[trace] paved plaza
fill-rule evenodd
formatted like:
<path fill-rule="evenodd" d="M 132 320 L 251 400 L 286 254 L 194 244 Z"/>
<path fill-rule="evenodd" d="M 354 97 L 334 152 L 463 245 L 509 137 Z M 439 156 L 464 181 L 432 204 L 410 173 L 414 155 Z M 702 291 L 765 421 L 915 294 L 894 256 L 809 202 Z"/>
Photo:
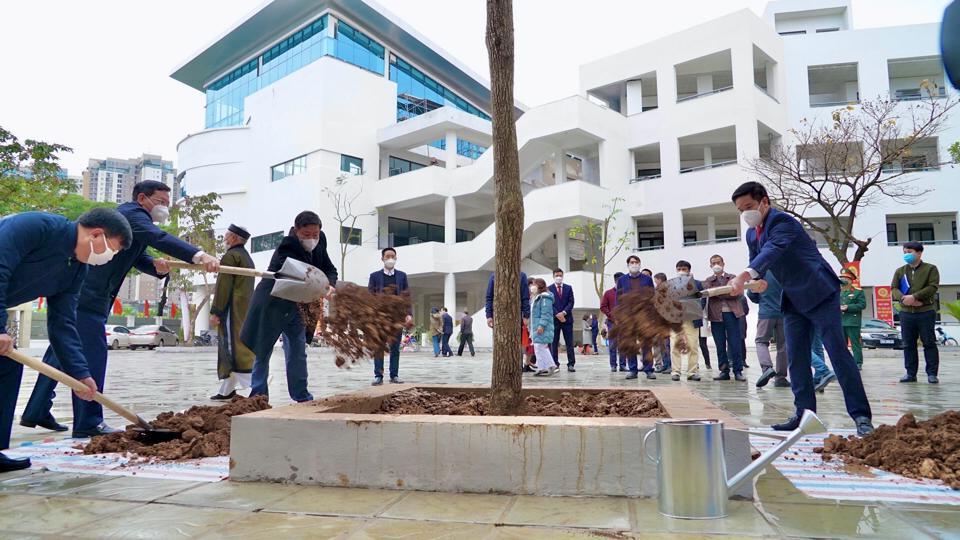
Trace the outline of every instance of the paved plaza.
<path fill-rule="evenodd" d="M 0 475 L 0 538 L 103 537 L 128 538 L 452 538 L 477 539 L 510 538 L 629 538 L 860 537 L 901 539 L 960 538 L 960 511 L 950 506 L 858 502 L 808 498 L 771 466 L 757 481 L 757 501 L 732 503 L 728 519 L 701 521 L 673 520 L 659 516 L 654 499 L 541 497 L 388 491 L 267 484 L 209 483 L 60 473 L 34 470 Z M 149 419 L 162 411 L 184 409 L 195 404 L 208 404 L 217 387 L 214 348 L 110 352 L 108 394 Z M 707 369 L 702 382 L 673 382 L 663 375 L 655 381 L 626 381 L 623 373 L 611 373 L 605 355 L 579 357 L 576 374 L 563 371 L 551 378 L 524 377 L 525 386 L 609 386 L 629 388 L 686 385 L 754 427 L 785 419 L 792 413 L 792 396 L 788 388 L 755 388 L 753 381 L 761 372 L 753 350 L 748 355 L 750 383 L 713 382 Z M 863 376 L 873 408 L 875 424 L 891 423 L 909 411 L 924 419 L 960 404 L 960 350 L 942 351 L 941 385 L 897 384 L 903 364 L 898 351 L 867 351 Z M 491 354 L 480 353 L 474 358 L 437 359 L 427 352 L 402 355 L 401 376 L 406 382 L 476 384 L 489 383 Z M 310 389 L 317 398 L 368 386 L 372 378 L 372 362 L 351 370 L 336 370 L 330 350 L 310 348 Z M 818 397 L 819 415 L 830 428 L 852 428 L 838 385 L 834 384 Z M 270 390 L 274 407 L 288 404 L 281 351 L 275 355 Z M 13 445 L 50 438 L 50 432 L 15 428 Z M 71 411 L 66 391 L 56 398 L 54 411 L 60 421 L 69 423 Z M 36 374 L 27 372 L 19 399 L 18 413 L 26 402 Z M 123 422 L 109 411 L 107 421 L 118 428 Z"/>

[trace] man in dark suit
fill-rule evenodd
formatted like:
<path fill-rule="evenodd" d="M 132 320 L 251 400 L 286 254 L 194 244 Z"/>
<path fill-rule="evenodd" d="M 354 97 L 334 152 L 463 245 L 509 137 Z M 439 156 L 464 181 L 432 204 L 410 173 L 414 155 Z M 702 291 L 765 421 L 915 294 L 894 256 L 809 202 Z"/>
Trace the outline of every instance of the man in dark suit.
<path fill-rule="evenodd" d="M 526 274 L 521 271 L 518 276 L 518 291 L 520 303 L 521 327 L 521 333 L 522 335 L 529 322 L 530 316 L 530 298 L 528 278 Z M 485 314 L 487 321 L 487 326 L 492 329 L 494 326 L 494 299 L 495 275 L 491 273 L 488 283 L 485 299 Z M 524 364 L 523 359 L 521 353 L 521 363 Z"/>
<path fill-rule="evenodd" d="M 447 308 L 443 307 L 441 311 L 442 327 L 442 344 L 441 355 L 444 357 L 453 357 L 452 349 L 450 347 L 450 341 L 453 331 L 454 321 Z"/>
<path fill-rule="evenodd" d="M 635 255 L 630 255 L 627 259 L 628 273 L 623 275 L 617 280 L 616 295 L 617 304 L 627 294 L 646 288 L 655 288 L 652 278 L 641 270 L 641 259 Z M 642 349 L 641 354 L 642 369 L 647 379 L 656 379 L 650 349 Z M 637 379 L 640 368 L 637 355 L 627 355 L 626 360 L 630 374 L 624 379 Z"/>
<path fill-rule="evenodd" d="M 784 314 L 790 378 L 795 400 L 796 414 L 783 423 L 772 426 L 775 430 L 790 431 L 797 428 L 804 410 L 816 411 L 816 400 L 811 372 L 811 347 L 814 331 L 819 331 L 842 389 L 848 413 L 854 420 L 859 435 L 864 436 L 873 430 L 871 410 L 856 363 L 847 347 L 841 320 L 839 301 L 840 280 L 819 252 L 814 241 L 796 219 L 772 207 L 766 189 L 758 182 L 746 182 L 733 193 L 732 199 L 749 227 L 746 236 L 750 258 L 749 267 L 730 281 L 733 296 L 742 294 L 745 283 L 751 279 L 760 281 L 762 293 L 767 283 L 759 278 L 770 270 L 782 286 L 781 307 Z"/>
<path fill-rule="evenodd" d="M 106 323 L 111 308 L 125 278 L 132 268 L 155 277 L 162 277 L 170 271 L 164 260 L 153 258 L 145 252 L 150 247 L 186 262 L 202 264 L 208 272 L 216 272 L 219 268 L 219 260 L 198 248 L 164 231 L 155 224 L 168 220 L 171 187 L 157 181 L 142 181 L 133 187 L 133 200 L 117 207 L 117 211 L 127 219 L 133 234 L 132 244 L 106 264 L 92 268 L 82 286 L 77 309 L 77 327 L 99 330 L 80 331 L 84 352 L 91 373 L 101 393 L 104 389 L 108 355 L 106 341 L 102 329 Z M 38 426 L 57 431 L 66 431 L 66 427 L 57 423 L 51 412 L 57 381 L 40 375 L 21 420 L 21 425 L 28 427 Z M 102 406 L 96 402 L 88 402 L 74 399 L 73 437 L 89 437 L 119 431 L 104 424 Z M 56 368 L 61 367 L 53 348 L 48 348 L 43 361 Z"/>
<path fill-rule="evenodd" d="M 574 293 L 572 287 L 563 283 L 564 271 L 558 268 L 554 270 L 554 283 L 547 288 L 554 296 L 554 338 L 551 347 L 551 351 L 555 365 L 559 366 L 559 345 L 561 333 L 566 347 L 567 365 L 568 372 L 575 372 L 575 344 L 573 338 L 573 312 L 575 304 Z"/>
<path fill-rule="evenodd" d="M 98 387 L 87 362 L 82 339 L 84 333 L 99 336 L 106 348 L 103 326 L 83 326 L 78 322 L 77 307 L 81 286 L 90 268 L 105 264 L 131 245 L 133 237 L 129 224 L 119 213 L 111 209 L 99 208 L 85 213 L 75 223 L 61 216 L 37 212 L 27 212 L 0 219 L 0 450 L 8 448 L 23 369 L 21 364 L 5 357 L 15 347 L 14 338 L 7 333 L 7 310 L 40 297 L 47 298 L 47 322 L 51 347 L 59 359 L 56 366 L 80 381 L 87 389 L 75 394 L 81 400 L 91 400 Z M 29 459 L 11 459 L 0 452 L 0 473 L 28 468 L 31 464 Z"/>
<path fill-rule="evenodd" d="M 397 258 L 396 249 L 387 247 L 381 251 L 383 269 L 372 273 L 369 278 L 368 287 L 369 291 L 376 294 L 389 294 L 404 295 L 409 294 L 409 288 L 407 276 L 404 272 L 395 269 Z M 396 384 L 404 383 L 398 376 L 399 368 L 400 346 L 402 335 L 402 331 L 396 335 L 389 348 L 390 359 L 389 370 L 390 382 Z M 383 384 L 384 353 L 381 351 L 374 356 L 374 367 L 375 377 L 372 385 L 377 386 Z M 408 312 L 405 319 L 405 326 L 410 326 L 412 322 L 412 312 Z"/>

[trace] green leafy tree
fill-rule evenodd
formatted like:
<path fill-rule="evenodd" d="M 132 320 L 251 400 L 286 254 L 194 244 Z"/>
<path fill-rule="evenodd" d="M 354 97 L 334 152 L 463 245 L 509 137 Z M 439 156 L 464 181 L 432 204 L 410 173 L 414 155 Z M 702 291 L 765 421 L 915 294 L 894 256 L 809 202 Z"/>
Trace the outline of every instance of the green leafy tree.
<path fill-rule="evenodd" d="M 116 208 L 117 204 L 110 202 L 101 202 L 88 200 L 79 195 L 73 194 L 67 194 L 64 198 L 59 208 L 54 211 L 72 220 L 75 220 L 84 213 L 94 208 Z"/>
<path fill-rule="evenodd" d="M 584 242 L 585 254 L 585 263 L 592 272 L 595 289 L 598 298 L 601 300 L 606 289 L 605 282 L 606 268 L 629 244 L 633 232 L 629 229 L 622 234 L 618 235 L 611 230 L 619 215 L 623 212 L 622 205 L 626 202 L 626 198 L 616 197 L 611 200 L 610 204 L 605 204 L 604 208 L 608 210 L 607 216 L 602 220 L 575 221 L 575 225 L 569 231 L 569 237 L 574 238 L 582 238 Z"/>
<path fill-rule="evenodd" d="M 217 202 L 220 196 L 214 192 L 203 195 L 185 197 L 171 207 L 169 222 L 160 226 L 163 230 L 196 246 L 211 256 L 219 257 L 223 252 L 223 237 L 215 234 L 214 223 L 223 211 Z M 180 293 L 181 299 L 189 299 L 190 295 L 197 291 L 197 286 L 193 283 L 198 273 L 185 271 L 176 271 L 171 273 L 168 287 Z M 201 276 L 205 282 L 203 298 L 195 307 L 191 307 L 188 329 L 188 335 L 184 336 L 183 344 L 188 345 L 192 343 L 192 333 L 199 313 L 211 299 L 214 288 L 208 276 Z M 153 257 L 166 257 L 151 249 Z"/>
<path fill-rule="evenodd" d="M 941 303 L 944 309 L 941 310 L 941 314 L 950 316 L 954 318 L 955 320 L 960 321 L 960 300 L 951 302 L 947 302 Z"/>
<path fill-rule="evenodd" d="M 71 148 L 63 145 L 28 139 L 21 142 L 15 135 L 0 126 L 0 216 L 27 211 L 55 211 L 59 210 L 71 187 L 71 181 L 57 176 L 60 170 L 58 153 L 72 152 Z"/>
<path fill-rule="evenodd" d="M 960 141 L 952 143 L 948 150 L 955 164 L 960 164 Z"/>

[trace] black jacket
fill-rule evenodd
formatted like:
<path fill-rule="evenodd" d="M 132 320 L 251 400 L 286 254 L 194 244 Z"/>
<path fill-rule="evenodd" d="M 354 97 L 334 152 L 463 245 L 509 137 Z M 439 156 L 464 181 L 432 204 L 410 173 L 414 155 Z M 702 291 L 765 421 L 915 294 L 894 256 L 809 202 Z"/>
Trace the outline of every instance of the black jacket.
<path fill-rule="evenodd" d="M 259 357 L 267 356 L 272 350 L 284 327 L 297 313 L 298 307 L 295 302 L 275 297 L 271 295 L 275 280 L 262 279 L 254 292 L 249 311 L 241 332 L 241 341 Z M 332 286 L 336 284 L 338 273 L 327 253 L 327 244 L 325 236 L 321 231 L 318 246 L 310 254 L 303 248 L 298 237 L 291 235 L 284 237 L 272 256 L 268 271 L 278 271 L 288 257 L 313 265 L 323 271 Z M 313 332 L 308 330 L 306 338 L 309 344 L 313 337 Z"/>

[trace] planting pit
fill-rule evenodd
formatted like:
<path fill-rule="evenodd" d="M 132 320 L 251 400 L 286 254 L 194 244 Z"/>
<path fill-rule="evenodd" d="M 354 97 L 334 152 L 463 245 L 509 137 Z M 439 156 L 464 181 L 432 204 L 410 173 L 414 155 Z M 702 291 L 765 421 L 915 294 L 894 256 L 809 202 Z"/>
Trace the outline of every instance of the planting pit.
<path fill-rule="evenodd" d="M 431 392 L 441 397 L 457 396 L 458 401 L 480 398 L 490 391 L 485 386 L 404 385 L 374 387 L 307 403 L 297 404 L 234 417 L 231 435 L 231 481 L 267 481 L 332 486 L 460 492 L 582 496 L 632 496 L 653 497 L 657 495 L 657 464 L 643 455 L 642 438 L 655 426 L 656 417 L 491 416 L 381 413 L 380 408 L 412 390 Z M 744 425 L 723 410 L 686 388 L 624 390 L 620 388 L 525 388 L 523 398 L 562 401 L 565 395 L 594 396 L 619 392 L 634 400 L 644 401 L 652 395 L 667 418 L 709 418 L 722 420 L 727 427 L 743 429 Z M 724 435 L 727 469 L 730 476 L 747 466 L 751 460 L 748 436 L 742 432 L 729 431 Z M 735 494 L 752 497 L 752 486 L 747 485 Z"/>

